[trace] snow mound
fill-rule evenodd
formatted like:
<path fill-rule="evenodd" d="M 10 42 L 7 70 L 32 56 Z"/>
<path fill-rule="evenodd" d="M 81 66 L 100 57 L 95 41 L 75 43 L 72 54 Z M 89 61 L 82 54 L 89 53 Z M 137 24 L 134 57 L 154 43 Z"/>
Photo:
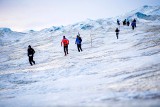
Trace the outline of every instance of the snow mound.
<path fill-rule="evenodd" d="M 13 31 L 9 28 L 0 28 L 0 33 L 4 33 L 11 32 Z"/>
<path fill-rule="evenodd" d="M 160 20 L 160 16 L 156 15 L 148 15 L 138 12 L 134 14 L 138 17 L 136 18 L 142 19 L 155 21 L 153 20 Z"/>
<path fill-rule="evenodd" d="M 134 19 L 134 18 L 138 19 L 149 20 L 153 21 L 156 20 L 160 20 L 160 6 L 150 6 L 144 5 L 146 6 L 141 7 L 126 14 L 120 17 L 122 19 L 126 19 L 126 18 L 130 20 Z"/>
<path fill-rule="evenodd" d="M 150 6 L 146 5 L 142 7 L 131 12 L 137 13 L 135 12 L 139 12 L 147 15 L 160 15 L 160 6 Z"/>

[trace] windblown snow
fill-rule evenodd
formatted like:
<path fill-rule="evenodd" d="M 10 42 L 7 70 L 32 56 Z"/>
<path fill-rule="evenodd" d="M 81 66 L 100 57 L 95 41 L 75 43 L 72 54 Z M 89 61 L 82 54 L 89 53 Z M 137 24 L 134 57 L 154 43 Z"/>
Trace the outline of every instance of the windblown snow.
<path fill-rule="evenodd" d="M 130 26 L 123 26 L 121 23 L 119 39 L 116 39 L 115 30 L 117 26 L 115 18 L 111 19 L 87 20 L 73 25 L 47 28 L 40 31 L 31 31 L 26 33 L 14 32 L 7 28 L 1 28 L 0 31 L 0 102 L 0 107 L 51 107 L 55 106 L 64 107 L 69 107 L 73 106 L 77 107 L 107 107 L 105 106 L 113 107 L 117 106 L 124 107 L 132 106 L 133 107 L 141 106 L 149 107 L 153 106 L 157 107 L 160 106 L 160 32 L 160 18 L 159 14 L 156 14 L 156 20 L 145 19 L 138 18 L 136 15 L 137 11 L 132 13 L 132 17 L 128 16 L 130 18 L 136 17 L 137 21 L 137 27 L 133 31 Z M 36 52 L 34 58 L 36 62 L 35 66 L 30 66 L 27 55 L 28 44 L 32 46 Z M 63 49 L 60 44 L 61 40 L 64 35 L 70 40 L 68 56 L 64 56 Z M 145 6 L 138 12 L 145 14 L 150 12 L 154 12 L 153 16 L 160 11 L 160 7 Z M 75 39 L 78 32 L 80 33 L 83 40 L 82 45 L 83 51 L 79 53 L 75 44 Z M 126 16 L 121 18 L 122 21 Z"/>

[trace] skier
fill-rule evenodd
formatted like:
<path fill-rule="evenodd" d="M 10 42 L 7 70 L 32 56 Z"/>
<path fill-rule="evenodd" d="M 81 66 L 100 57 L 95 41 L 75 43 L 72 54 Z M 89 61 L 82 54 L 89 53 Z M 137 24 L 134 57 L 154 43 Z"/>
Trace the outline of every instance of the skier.
<path fill-rule="evenodd" d="M 64 35 L 63 38 L 61 42 L 61 47 L 63 43 L 64 49 L 65 57 L 68 53 L 68 50 L 69 40 L 66 38 L 65 37 Z"/>
<path fill-rule="evenodd" d="M 120 22 L 118 18 L 117 21 L 117 25 L 120 25 Z"/>
<path fill-rule="evenodd" d="M 28 47 L 28 52 L 29 62 L 31 65 L 32 67 L 32 61 L 35 65 L 35 61 L 33 60 L 34 54 L 35 52 L 33 48 L 31 48 L 30 44 Z"/>
<path fill-rule="evenodd" d="M 115 29 L 117 40 L 118 38 L 118 36 L 120 31 L 117 27 L 116 30 Z"/>
<path fill-rule="evenodd" d="M 75 42 L 76 45 L 77 43 L 77 48 L 79 52 L 82 51 L 81 44 L 82 40 L 80 36 L 78 34 Z"/>

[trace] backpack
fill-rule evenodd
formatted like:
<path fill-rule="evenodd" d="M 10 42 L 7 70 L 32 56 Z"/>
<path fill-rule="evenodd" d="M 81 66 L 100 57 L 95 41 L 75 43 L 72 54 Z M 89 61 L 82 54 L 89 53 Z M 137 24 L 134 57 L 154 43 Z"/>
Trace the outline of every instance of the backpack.
<path fill-rule="evenodd" d="M 81 43 L 82 41 L 81 37 L 80 36 L 79 39 Z"/>
<path fill-rule="evenodd" d="M 34 48 L 33 50 L 33 54 L 35 54 Z"/>
<path fill-rule="evenodd" d="M 65 39 L 63 39 L 63 43 L 64 45 L 68 45 L 69 44 L 69 40 Z"/>

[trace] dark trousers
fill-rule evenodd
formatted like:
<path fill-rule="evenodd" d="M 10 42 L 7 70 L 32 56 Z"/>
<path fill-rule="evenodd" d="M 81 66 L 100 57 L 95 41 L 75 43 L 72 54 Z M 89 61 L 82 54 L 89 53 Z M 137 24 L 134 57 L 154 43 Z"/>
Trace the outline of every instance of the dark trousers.
<path fill-rule="evenodd" d="M 135 27 L 136 26 L 132 26 L 133 31 Z"/>
<path fill-rule="evenodd" d="M 116 33 L 116 36 L 118 40 L 118 37 L 119 33 Z"/>
<path fill-rule="evenodd" d="M 68 53 L 68 45 L 66 46 L 64 46 L 64 52 L 66 56 Z"/>
<path fill-rule="evenodd" d="M 77 48 L 79 52 L 82 51 L 81 44 L 77 44 Z"/>
<path fill-rule="evenodd" d="M 32 66 L 32 61 L 35 65 L 35 61 L 33 60 L 33 56 L 29 56 L 29 62 Z"/>

